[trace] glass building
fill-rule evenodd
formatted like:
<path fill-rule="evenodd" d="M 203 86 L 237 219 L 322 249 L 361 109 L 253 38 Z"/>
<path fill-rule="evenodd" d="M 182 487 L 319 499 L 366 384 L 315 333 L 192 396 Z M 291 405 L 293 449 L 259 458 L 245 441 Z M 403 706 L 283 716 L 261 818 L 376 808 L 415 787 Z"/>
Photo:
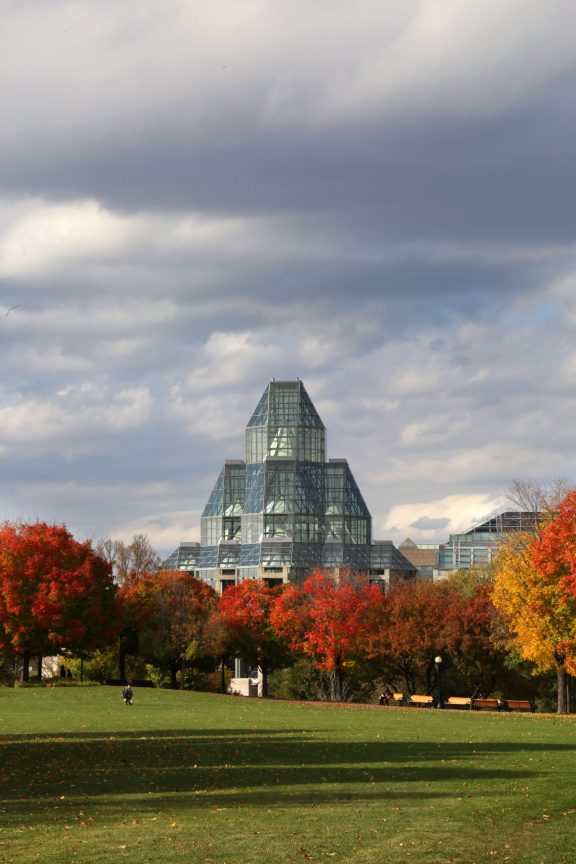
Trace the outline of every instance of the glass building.
<path fill-rule="evenodd" d="M 410 560 L 418 572 L 418 579 L 444 579 L 451 573 L 460 569 L 469 569 L 490 563 L 496 554 L 500 541 L 511 531 L 524 531 L 533 532 L 540 517 L 540 513 L 529 511 L 507 511 L 493 516 L 486 521 L 461 534 L 450 534 L 448 542 L 441 544 L 416 544 L 409 537 L 398 547 L 403 555 Z"/>
<path fill-rule="evenodd" d="M 315 568 L 369 573 L 373 581 L 382 583 L 415 576 L 414 566 L 389 542 L 373 542 L 371 516 L 346 459 L 326 459 L 326 430 L 302 382 L 298 379 L 286 381 L 272 380 L 267 386 L 248 423 L 245 438 L 245 460 L 226 460 L 202 514 L 200 543 L 182 543 L 163 566 L 193 571 L 219 591 L 245 578 L 264 578 L 271 582 L 300 582 Z"/>
<path fill-rule="evenodd" d="M 453 571 L 459 569 L 468 569 L 477 565 L 491 562 L 497 550 L 499 542 L 508 533 L 512 531 L 534 531 L 539 515 L 538 513 L 525 511 L 507 511 L 494 516 L 483 523 L 472 528 L 463 534 L 450 534 L 448 543 L 439 546 L 438 567 L 440 571 Z"/>

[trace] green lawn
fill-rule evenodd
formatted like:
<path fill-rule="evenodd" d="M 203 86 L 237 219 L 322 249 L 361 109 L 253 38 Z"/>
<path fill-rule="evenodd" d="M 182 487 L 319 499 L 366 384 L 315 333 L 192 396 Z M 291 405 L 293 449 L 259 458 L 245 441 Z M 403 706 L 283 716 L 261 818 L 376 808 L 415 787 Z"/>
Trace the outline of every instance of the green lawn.
<path fill-rule="evenodd" d="M 168 864 L 334 861 L 404 864 L 409 861 L 458 862 L 576 863 L 576 718 L 363 707 L 339 707 L 285 703 L 184 692 L 135 690 L 135 706 L 123 706 L 119 689 L 99 688 L 0 689 L 0 862 L 150 862 Z"/>

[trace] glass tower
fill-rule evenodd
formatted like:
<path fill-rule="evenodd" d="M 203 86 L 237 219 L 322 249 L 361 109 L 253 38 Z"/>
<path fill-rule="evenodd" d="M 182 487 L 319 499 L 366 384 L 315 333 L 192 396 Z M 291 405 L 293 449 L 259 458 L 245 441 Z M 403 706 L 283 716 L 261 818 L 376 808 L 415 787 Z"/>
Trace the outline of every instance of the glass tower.
<path fill-rule="evenodd" d="M 302 382 L 298 379 L 286 381 L 272 380 L 265 389 L 247 425 L 245 440 L 245 460 L 226 460 L 201 517 L 201 541 L 194 562 L 191 544 L 186 544 L 186 564 L 180 564 L 180 549 L 171 555 L 165 565 L 191 569 L 219 590 L 244 578 L 265 578 L 271 581 L 302 581 L 314 567 L 360 571 L 379 577 L 392 566 L 405 577 L 414 574 L 413 567 L 390 542 L 373 545 L 370 513 L 345 459 L 326 459 L 326 430 Z"/>

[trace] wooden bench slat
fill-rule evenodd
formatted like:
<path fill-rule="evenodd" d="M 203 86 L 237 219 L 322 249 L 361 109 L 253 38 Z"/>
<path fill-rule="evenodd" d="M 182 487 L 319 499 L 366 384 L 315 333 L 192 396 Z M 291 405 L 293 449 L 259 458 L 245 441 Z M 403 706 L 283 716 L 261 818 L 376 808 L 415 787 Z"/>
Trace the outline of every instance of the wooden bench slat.
<path fill-rule="evenodd" d="M 409 705 L 413 706 L 426 707 L 432 707 L 433 703 L 433 697 L 429 695 L 424 695 L 414 694 L 410 696 Z"/>
<path fill-rule="evenodd" d="M 512 711 L 517 710 L 535 712 L 535 704 L 529 700 L 513 699 L 504 699 L 504 705 L 505 709 Z"/>
<path fill-rule="evenodd" d="M 472 708 L 472 701 L 471 697 L 464 697 L 452 696 L 454 697 L 449 697 L 445 704 L 449 708 Z"/>
<path fill-rule="evenodd" d="M 492 710 L 500 710 L 500 701 L 496 698 L 479 698 L 472 700 L 472 706 L 474 710 L 479 710 L 483 709 Z"/>

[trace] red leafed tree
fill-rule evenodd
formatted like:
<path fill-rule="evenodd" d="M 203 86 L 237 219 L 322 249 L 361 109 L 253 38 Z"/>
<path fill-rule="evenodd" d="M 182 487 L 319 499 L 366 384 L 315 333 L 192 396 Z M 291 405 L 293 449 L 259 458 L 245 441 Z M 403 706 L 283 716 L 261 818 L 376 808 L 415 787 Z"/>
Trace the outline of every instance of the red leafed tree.
<path fill-rule="evenodd" d="M 446 637 L 443 631 L 447 612 L 451 607 L 451 592 L 447 584 L 418 581 L 395 584 L 382 603 L 370 609 L 370 622 L 365 641 L 366 656 L 372 660 L 380 661 L 391 670 L 391 674 L 403 678 L 409 694 L 415 692 L 416 682 L 422 674 L 426 681 L 426 688 L 429 693 L 433 686 L 434 657 L 446 649 Z"/>
<path fill-rule="evenodd" d="M 502 677 L 508 652 L 502 643 L 501 635 L 504 625 L 500 614 L 492 602 L 492 585 L 480 577 L 474 582 L 473 575 L 468 572 L 464 581 L 459 582 L 457 574 L 448 581 L 447 586 L 450 590 L 449 605 L 445 611 L 442 624 L 443 640 L 454 667 L 470 682 L 473 688 L 472 695 L 480 695 L 488 696 L 494 689 Z"/>
<path fill-rule="evenodd" d="M 219 609 L 224 623 L 228 630 L 230 650 L 236 652 L 247 662 L 258 667 L 262 677 L 262 696 L 268 696 L 268 673 L 283 664 L 287 657 L 286 643 L 271 626 L 271 612 L 276 600 L 282 594 L 283 586 L 270 586 L 263 580 L 245 579 L 240 583 L 225 590 L 219 601 Z"/>
<path fill-rule="evenodd" d="M 110 566 L 93 551 L 90 541 L 77 542 L 64 525 L 52 525 L 41 522 L 16 524 L 5 522 L 0 527 L 0 636 L 3 650 L 23 657 L 23 680 L 29 680 L 29 658 L 68 649 L 84 651 L 100 646 L 115 636 L 118 626 L 118 605 Z"/>
<path fill-rule="evenodd" d="M 539 539 L 534 542 L 531 550 L 533 563 L 541 573 L 561 579 L 562 587 L 571 595 L 576 597 L 576 491 L 571 491 L 558 506 L 555 514 L 543 530 Z"/>
<path fill-rule="evenodd" d="M 346 664 L 357 656 L 369 624 L 371 607 L 382 603 L 382 594 L 377 586 L 369 586 L 367 579 L 346 577 L 337 580 L 317 570 L 304 583 L 301 589 L 291 586 L 279 597 L 274 607 L 271 620 L 275 631 L 287 639 L 292 649 L 310 657 L 317 668 L 335 674 L 336 689 L 335 699 L 342 702 L 344 694 L 344 672 Z"/>
<path fill-rule="evenodd" d="M 538 537 L 530 544 L 528 557 L 532 567 L 527 571 L 530 578 L 524 580 L 523 591 L 527 600 L 519 612 L 524 624 L 528 612 L 538 617 L 538 627 L 532 628 L 538 637 L 527 640 L 520 624 L 513 628 L 525 652 L 541 669 L 555 667 L 557 675 L 558 697 L 558 713 L 567 713 L 570 709 L 569 675 L 576 675 L 576 491 L 572 491 L 561 501 Z"/>

